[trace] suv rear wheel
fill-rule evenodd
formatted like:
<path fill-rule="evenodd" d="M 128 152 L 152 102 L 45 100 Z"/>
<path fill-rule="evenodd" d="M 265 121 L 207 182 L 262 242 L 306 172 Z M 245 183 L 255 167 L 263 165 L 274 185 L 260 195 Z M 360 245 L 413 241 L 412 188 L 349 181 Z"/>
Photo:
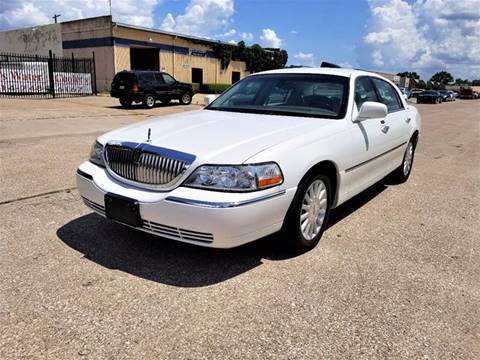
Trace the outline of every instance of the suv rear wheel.
<path fill-rule="evenodd" d="M 143 105 L 147 108 L 153 108 L 155 105 L 155 99 L 154 95 L 150 94 L 145 95 L 145 96 L 143 100 Z"/>
<path fill-rule="evenodd" d="M 187 93 L 184 93 L 180 99 L 181 104 L 184 105 L 189 105 L 192 101 L 192 95 L 190 93 L 186 92 Z"/>

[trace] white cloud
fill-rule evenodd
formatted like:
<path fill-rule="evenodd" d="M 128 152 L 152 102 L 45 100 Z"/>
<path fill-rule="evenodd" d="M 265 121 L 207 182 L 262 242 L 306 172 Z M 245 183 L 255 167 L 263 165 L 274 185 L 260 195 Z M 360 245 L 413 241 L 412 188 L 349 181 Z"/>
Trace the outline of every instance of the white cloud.
<path fill-rule="evenodd" d="M 31 26 L 48 24 L 53 22 L 52 18 L 53 14 L 62 14 L 58 21 L 64 21 L 96 16 L 107 15 L 109 12 L 108 1 L 76 0 L 60 0 L 38 1 L 8 0 L 0 6 L 0 29 L 10 29 Z M 160 0 L 122 0 L 122 1 L 112 1 L 112 14 L 115 21 L 123 22 L 131 24 L 152 27 L 154 23 L 153 18 L 153 10 L 160 2 Z"/>
<path fill-rule="evenodd" d="M 253 34 L 249 32 L 243 32 L 239 34 L 240 38 L 245 41 L 252 41 L 254 38 Z"/>
<path fill-rule="evenodd" d="M 162 30 L 172 31 L 180 33 L 201 36 L 210 37 L 218 31 L 225 31 L 229 25 L 234 12 L 234 0 L 190 0 L 183 15 L 174 16 L 170 13 L 166 15 L 161 25 Z"/>
<path fill-rule="evenodd" d="M 294 55 L 294 58 L 298 60 L 300 64 L 300 65 L 313 66 L 314 64 L 314 54 L 312 53 L 304 53 L 300 51 L 300 52 Z"/>
<path fill-rule="evenodd" d="M 221 34 L 218 34 L 214 36 L 218 38 L 231 37 L 237 34 L 237 31 L 235 29 L 231 29 Z"/>
<path fill-rule="evenodd" d="M 260 36 L 261 42 L 262 40 L 262 45 L 269 48 L 279 48 L 282 46 L 283 40 L 279 38 L 274 30 L 268 28 L 262 30 L 262 35 Z"/>
<path fill-rule="evenodd" d="M 409 2 L 402 0 L 370 0 L 369 4 L 372 18 L 367 27 L 368 32 L 364 39 L 364 43 L 359 52 L 359 61 L 361 66 L 390 71 L 412 70 L 419 72 L 424 76 L 428 77 L 434 72 L 441 70 L 448 70 L 456 77 L 480 78 L 480 74 L 478 70 L 480 66 L 480 0 L 430 0 L 426 1 L 420 0 Z"/>
<path fill-rule="evenodd" d="M 297 35 L 298 33 L 299 32 L 295 30 L 292 30 L 288 32 L 293 35 Z"/>

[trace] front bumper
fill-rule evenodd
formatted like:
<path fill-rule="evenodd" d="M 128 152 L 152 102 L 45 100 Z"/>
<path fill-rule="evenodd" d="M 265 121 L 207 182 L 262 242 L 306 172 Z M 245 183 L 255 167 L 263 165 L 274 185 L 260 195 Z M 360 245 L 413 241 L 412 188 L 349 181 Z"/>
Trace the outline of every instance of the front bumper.
<path fill-rule="evenodd" d="M 285 216 L 297 188 L 285 189 L 272 188 L 263 191 L 247 193 L 230 193 L 210 191 L 182 187 L 178 187 L 168 192 L 161 192 L 142 189 L 122 183 L 111 177 L 106 170 L 89 162 L 85 162 L 79 168 L 76 175 L 78 189 L 86 205 L 99 214 L 105 217 L 105 206 L 104 197 L 106 193 L 112 193 L 138 200 L 140 207 L 140 215 L 142 219 L 142 225 L 139 230 L 172 239 L 198 245 L 219 248 L 231 248 L 260 238 L 280 230 Z"/>

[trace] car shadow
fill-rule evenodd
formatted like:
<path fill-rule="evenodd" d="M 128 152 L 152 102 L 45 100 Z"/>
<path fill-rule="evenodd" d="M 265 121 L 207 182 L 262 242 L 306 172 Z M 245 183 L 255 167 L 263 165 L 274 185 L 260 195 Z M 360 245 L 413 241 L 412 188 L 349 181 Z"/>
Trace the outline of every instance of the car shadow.
<path fill-rule="evenodd" d="M 135 103 L 128 107 L 124 107 L 119 104 L 120 105 L 116 105 L 106 106 L 106 107 L 111 109 L 132 110 L 139 110 L 137 109 L 151 110 L 144 107 L 142 103 Z M 172 101 L 168 103 L 156 102 L 154 107 L 152 109 L 156 108 L 171 107 L 181 106 L 182 105 L 179 101 L 173 100 Z"/>
<path fill-rule="evenodd" d="M 57 237 L 70 247 L 81 253 L 85 259 L 110 269 L 116 269 L 147 280 L 179 287 L 202 287 L 222 282 L 262 265 L 264 259 L 278 262 L 299 255 L 290 253 L 283 245 L 281 234 L 277 233 L 248 244 L 232 249 L 213 249 L 196 246 L 162 238 L 117 224 L 94 213 L 90 213 L 70 221 L 57 230 Z M 336 209 L 332 210 L 327 228 L 329 229 L 356 210 L 363 206 L 387 188 L 384 184 L 377 184 Z"/>

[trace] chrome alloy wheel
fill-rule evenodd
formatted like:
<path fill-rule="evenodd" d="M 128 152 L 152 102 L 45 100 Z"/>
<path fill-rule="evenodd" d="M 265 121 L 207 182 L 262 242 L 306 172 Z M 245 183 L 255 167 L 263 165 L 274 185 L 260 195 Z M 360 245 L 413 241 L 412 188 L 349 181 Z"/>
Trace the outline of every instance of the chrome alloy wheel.
<path fill-rule="evenodd" d="M 145 100 L 147 106 L 149 107 L 153 107 L 155 104 L 155 98 L 153 97 L 154 96 L 148 95 Z"/>
<path fill-rule="evenodd" d="M 307 240 L 313 240 L 320 232 L 325 219 L 327 208 L 327 190 L 325 184 L 322 180 L 316 180 L 311 183 L 306 192 L 303 199 L 300 214 L 300 227 L 303 237 Z"/>
<path fill-rule="evenodd" d="M 191 98 L 190 94 L 186 93 L 182 96 L 182 102 L 186 104 L 189 103 L 190 103 L 191 99 Z"/>
<path fill-rule="evenodd" d="M 403 168 L 403 172 L 404 176 L 408 176 L 409 173 L 412 165 L 413 155 L 413 146 L 412 142 L 409 142 L 407 146 L 407 147 L 404 159 Z"/>

